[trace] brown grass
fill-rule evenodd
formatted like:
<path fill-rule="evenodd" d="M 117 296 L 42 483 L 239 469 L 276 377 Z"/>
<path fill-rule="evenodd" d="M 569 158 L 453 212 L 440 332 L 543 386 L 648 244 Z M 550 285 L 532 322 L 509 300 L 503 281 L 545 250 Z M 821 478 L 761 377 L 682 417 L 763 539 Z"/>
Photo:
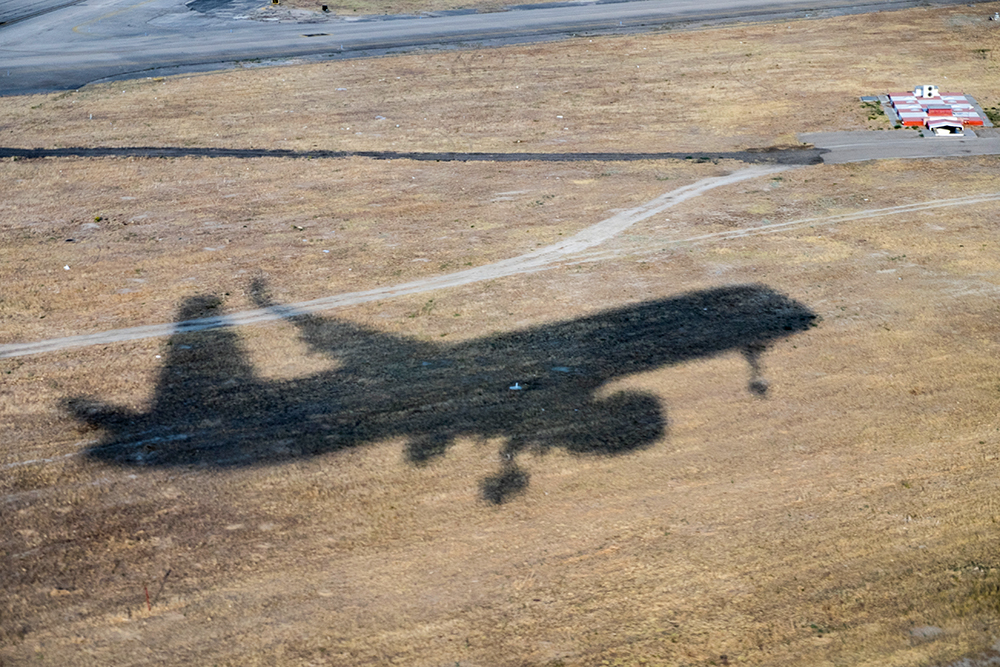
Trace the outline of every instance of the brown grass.
<path fill-rule="evenodd" d="M 628 377 L 601 391 L 648 391 L 661 401 L 670 421 L 667 437 L 649 450 L 611 459 L 554 452 L 520 459 L 532 478 L 525 494 L 497 508 L 480 501 L 477 482 L 497 469 L 500 442 L 463 440 L 425 468 L 406 464 L 400 439 L 318 457 L 241 469 L 121 469 L 73 455 L 98 438 L 59 408 L 68 397 L 90 396 L 137 410 L 147 408 L 166 350 L 157 339 L 0 361 L 0 467 L 0 659 L 14 663 L 119 665 L 152 662 L 211 664 L 711 665 L 935 665 L 983 650 L 998 638 L 996 477 L 1000 457 L 996 202 L 829 224 L 828 216 L 998 190 L 996 158 L 809 167 L 711 192 L 639 224 L 605 246 L 605 259 L 327 314 L 423 341 L 465 340 L 724 284 L 760 282 L 800 300 L 823 317 L 818 328 L 780 343 L 763 358 L 772 390 L 764 401 L 746 391 L 747 365 L 737 353 Z M 397 150 L 687 150 L 789 143 L 798 130 L 866 127 L 856 96 L 927 80 L 949 83 L 991 105 L 995 63 L 976 54 L 994 35 L 956 8 L 670 35 L 657 34 L 491 51 L 350 62 L 90 87 L 74 94 L 0 99 L 2 142 L 20 145 L 204 145 Z M 229 311 L 249 307 L 248 281 L 263 271 L 278 299 L 288 302 L 419 278 L 519 254 L 697 179 L 739 167 L 728 163 L 482 164 L 346 161 L 51 159 L 0 162 L 5 201 L 0 216 L 0 315 L 4 343 L 167 321 L 184 297 L 214 292 Z M 335 368 L 338 361 L 308 352 L 289 323 L 237 330 L 260 375 L 276 382 Z M 693 235 L 805 219 L 817 220 L 781 233 L 703 244 L 671 244 Z M 890 47 L 907 29 L 923 36 L 919 48 L 898 59 Z M 713 84 L 740 96 L 709 108 Z M 924 625 L 942 629 L 934 638 L 911 633 Z M 811 103 L 812 115 L 790 104 L 796 96 Z"/>
<path fill-rule="evenodd" d="M 609 216 L 609 202 L 616 208 L 638 205 L 695 176 L 721 172 L 719 166 L 676 163 L 475 163 L 456 165 L 402 161 L 341 160 L 191 159 L 169 160 L 55 160 L 6 162 L 3 166 L 11 185 L 0 230 L 7 261 L 6 296 L 0 307 L 5 324 L 3 343 L 171 320 L 178 301 L 212 287 L 232 310 L 252 307 L 244 289 L 254 274 L 296 275 L 299 279 L 280 286 L 281 300 L 305 300 L 335 293 L 369 289 L 478 266 L 551 244 Z"/>

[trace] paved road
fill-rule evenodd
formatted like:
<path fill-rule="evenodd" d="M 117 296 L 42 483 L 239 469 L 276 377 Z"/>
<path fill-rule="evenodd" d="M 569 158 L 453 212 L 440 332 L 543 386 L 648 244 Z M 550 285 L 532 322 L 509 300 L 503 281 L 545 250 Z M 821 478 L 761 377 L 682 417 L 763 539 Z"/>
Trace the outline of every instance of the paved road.
<path fill-rule="evenodd" d="M 914 158 L 957 157 L 1000 154 L 1000 136 L 990 136 L 957 138 L 953 137 L 922 137 L 916 132 L 908 130 L 877 132 L 837 132 L 805 133 L 798 136 L 801 141 L 812 144 L 822 151 L 821 158 L 825 164 L 837 164 L 889 158 Z M 997 130 L 980 130 L 981 135 L 992 134 Z"/>
<path fill-rule="evenodd" d="M 85 0 L 7 0 L 4 4 L 0 4 L 0 26 L 23 20 L 82 2 Z"/>
<path fill-rule="evenodd" d="M 729 20 L 784 16 L 796 17 L 900 8 L 919 4 L 921 0 L 650 0 L 580 3 L 492 13 L 406 17 L 354 21 L 317 14 L 312 22 L 246 20 L 233 11 L 224 11 L 227 5 L 248 6 L 246 0 L 220 0 L 214 12 L 193 11 L 183 0 L 88 0 L 0 27 L 0 96 L 71 89 L 100 79 L 138 77 L 166 68 L 210 68 L 231 61 L 311 56 L 335 58 L 441 44 L 484 44 L 538 40 L 578 33 L 650 29 L 661 25 L 692 22 L 724 22 Z M 24 16 L 26 7 L 49 10 L 64 3 L 58 0 L 17 0 L 19 10 L 4 10 L 10 16 Z M 940 0 L 947 5 L 959 0 Z"/>

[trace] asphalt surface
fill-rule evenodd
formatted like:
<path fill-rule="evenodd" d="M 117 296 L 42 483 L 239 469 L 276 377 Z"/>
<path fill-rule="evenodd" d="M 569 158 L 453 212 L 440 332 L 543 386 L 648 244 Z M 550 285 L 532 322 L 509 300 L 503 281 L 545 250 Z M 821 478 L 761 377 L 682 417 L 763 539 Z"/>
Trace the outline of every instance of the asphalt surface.
<path fill-rule="evenodd" d="M 769 18 L 794 18 L 897 9 L 926 3 L 921 0 L 890 0 L 859 2 L 855 0 L 640 0 L 621 2 L 574 3 L 481 14 L 462 12 L 410 17 L 369 17 L 365 20 L 352 20 L 315 13 L 305 21 L 256 21 L 226 8 L 249 6 L 245 0 L 209 5 L 211 11 L 195 11 L 182 0 L 93 0 L 62 7 L 67 0 L 18 0 L 17 7 L 3 10 L 15 22 L 0 25 L 0 96 L 74 89 L 96 81 L 190 70 L 220 68 L 235 61 L 281 59 L 296 57 L 339 58 L 445 45 L 484 45 L 546 40 L 576 34 L 649 30 L 668 25 L 712 23 Z M 942 0 L 940 4 L 957 4 L 957 0 Z"/>
<path fill-rule="evenodd" d="M 917 132 L 909 130 L 805 133 L 797 135 L 800 140 L 814 146 L 821 151 L 821 160 L 828 165 L 888 158 L 919 158 L 956 157 L 1000 154 L 1000 136 L 967 137 L 923 137 Z M 988 134 L 989 130 L 980 130 L 981 134 Z"/>
<path fill-rule="evenodd" d="M 9 0 L 4 4 L 0 4 L 0 27 L 37 16 L 85 1 L 83 0 Z"/>
<path fill-rule="evenodd" d="M 232 158 L 339 159 L 357 157 L 381 160 L 404 160 L 450 162 L 504 162 L 543 161 L 547 162 L 681 160 L 700 162 L 734 160 L 750 164 L 805 165 L 822 163 L 833 164 L 892 158 L 922 158 L 1000 155 L 1000 137 L 978 138 L 974 137 L 962 138 L 943 137 L 923 138 L 912 132 L 903 130 L 880 132 L 833 132 L 800 134 L 799 139 L 812 147 L 716 152 L 579 152 L 575 153 L 499 152 L 433 152 L 355 151 L 255 149 L 196 147 L 89 147 L 33 148 L 0 147 L 0 158 L 33 159 L 68 157 L 98 158 L 104 157 L 175 158 L 181 157 Z"/>

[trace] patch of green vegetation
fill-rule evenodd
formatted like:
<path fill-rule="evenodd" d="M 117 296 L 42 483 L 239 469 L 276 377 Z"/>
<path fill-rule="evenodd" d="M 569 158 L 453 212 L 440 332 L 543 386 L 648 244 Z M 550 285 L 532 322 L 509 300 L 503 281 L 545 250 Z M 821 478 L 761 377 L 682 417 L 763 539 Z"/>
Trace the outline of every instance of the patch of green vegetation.
<path fill-rule="evenodd" d="M 809 625 L 810 629 L 814 630 L 819 636 L 830 633 L 830 629 L 818 624 L 813 623 Z"/>
<path fill-rule="evenodd" d="M 984 108 L 984 111 L 989 120 L 995 124 L 1000 124 L 1000 106 L 995 106 L 993 107 Z"/>
<path fill-rule="evenodd" d="M 958 572 L 961 578 L 959 582 L 959 593 L 955 599 L 957 610 L 962 615 L 991 614 L 1000 613 L 1000 573 L 993 567 L 973 562 L 966 566 L 951 569 Z"/>
<path fill-rule="evenodd" d="M 879 102 L 873 102 L 867 101 L 862 103 L 862 108 L 868 112 L 868 120 L 876 120 L 881 117 L 885 117 L 885 113 L 884 110 Z"/>

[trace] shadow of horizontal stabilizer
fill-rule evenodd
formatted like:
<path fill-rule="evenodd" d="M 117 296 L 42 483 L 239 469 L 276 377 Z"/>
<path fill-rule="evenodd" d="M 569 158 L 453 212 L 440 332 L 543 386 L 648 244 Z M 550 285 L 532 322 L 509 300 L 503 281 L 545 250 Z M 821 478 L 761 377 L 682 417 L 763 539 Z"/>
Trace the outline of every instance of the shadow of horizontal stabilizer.
<path fill-rule="evenodd" d="M 251 466 L 322 454 L 395 438 L 405 438 L 407 460 L 421 466 L 444 455 L 456 438 L 500 439 L 502 471 L 482 483 L 483 496 L 496 504 L 528 486 L 528 476 L 516 467 L 516 455 L 525 450 L 543 452 L 555 446 L 577 454 L 616 456 L 650 446 L 667 434 L 667 419 L 659 398 L 649 393 L 629 391 L 601 395 L 603 385 L 625 376 L 736 350 L 748 360 L 750 392 L 763 396 L 768 388 L 760 373 L 760 357 L 772 342 L 810 328 L 816 317 L 807 307 L 763 285 L 735 285 L 626 306 L 584 317 L 452 344 L 440 344 L 385 333 L 341 319 L 311 315 L 289 316 L 312 351 L 337 360 L 335 368 L 292 380 L 265 380 L 256 373 L 234 328 L 186 331 L 181 327 L 166 343 L 165 358 L 148 411 L 132 412 L 87 398 L 68 399 L 64 406 L 79 419 L 103 431 L 101 441 L 87 452 L 93 458 L 124 466 Z M 211 315 L 220 305 L 214 296 L 200 296 L 184 301 L 177 316 L 180 321 Z M 259 305 L 272 308 L 262 284 L 252 288 Z"/>

